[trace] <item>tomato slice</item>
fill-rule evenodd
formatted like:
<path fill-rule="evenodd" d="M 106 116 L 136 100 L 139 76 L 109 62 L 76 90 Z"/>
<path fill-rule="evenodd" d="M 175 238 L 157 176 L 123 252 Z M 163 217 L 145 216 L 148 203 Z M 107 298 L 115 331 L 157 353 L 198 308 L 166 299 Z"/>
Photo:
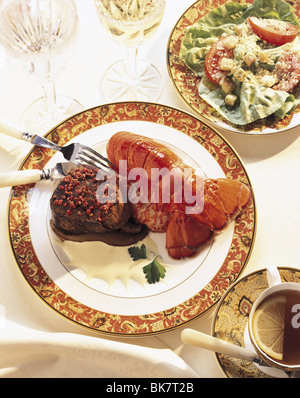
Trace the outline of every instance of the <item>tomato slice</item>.
<path fill-rule="evenodd" d="M 261 39 L 271 44 L 277 45 L 279 46 L 291 42 L 296 38 L 299 33 L 299 27 L 291 23 L 274 19 L 260 19 L 256 17 L 249 17 L 248 20 L 254 33 L 258 35 Z"/>
<path fill-rule="evenodd" d="M 219 84 L 223 77 L 226 76 L 226 71 L 221 70 L 219 63 L 222 58 L 233 58 L 233 50 L 225 47 L 224 42 L 224 37 L 219 39 L 211 46 L 206 55 L 205 62 L 205 72 L 207 77 L 211 82 L 215 84 Z"/>
<path fill-rule="evenodd" d="M 273 85 L 273 89 L 281 91 L 291 92 L 294 88 L 300 81 L 300 55 L 295 52 L 291 51 L 285 51 L 280 57 L 276 64 L 275 70 L 274 71 L 277 77 L 279 82 L 274 87 Z"/>

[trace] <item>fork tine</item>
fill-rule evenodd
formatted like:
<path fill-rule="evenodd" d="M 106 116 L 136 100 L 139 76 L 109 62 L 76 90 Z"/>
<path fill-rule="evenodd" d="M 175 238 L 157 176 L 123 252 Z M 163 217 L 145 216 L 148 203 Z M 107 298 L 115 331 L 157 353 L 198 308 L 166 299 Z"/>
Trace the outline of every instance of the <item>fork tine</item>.
<path fill-rule="evenodd" d="M 99 153 L 97 152 L 93 149 L 89 147 L 84 147 L 83 146 L 82 151 L 83 154 L 92 158 L 95 159 L 95 160 L 100 158 L 103 161 L 107 163 L 112 167 L 114 168 L 115 166 L 106 158 Z"/>
<path fill-rule="evenodd" d="M 86 165 L 87 164 L 93 167 L 100 168 L 100 169 L 104 168 L 107 169 L 111 169 L 108 165 L 100 161 L 95 159 L 95 160 L 88 157 L 83 156 L 78 154 L 76 158 L 76 162 L 82 165 Z"/>

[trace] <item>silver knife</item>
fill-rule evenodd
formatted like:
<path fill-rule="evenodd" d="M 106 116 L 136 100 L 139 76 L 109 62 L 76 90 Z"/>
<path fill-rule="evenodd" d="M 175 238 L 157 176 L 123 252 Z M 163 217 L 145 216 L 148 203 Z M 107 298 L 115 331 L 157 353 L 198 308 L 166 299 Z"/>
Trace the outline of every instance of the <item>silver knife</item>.
<path fill-rule="evenodd" d="M 32 170 L 22 170 L 4 173 L 0 173 L 0 187 L 7 187 L 19 185 L 24 185 L 38 182 L 42 180 L 52 180 L 52 181 L 61 179 L 73 168 L 77 166 L 69 162 L 63 162 L 57 164 L 53 168 L 41 170 L 36 169 Z"/>

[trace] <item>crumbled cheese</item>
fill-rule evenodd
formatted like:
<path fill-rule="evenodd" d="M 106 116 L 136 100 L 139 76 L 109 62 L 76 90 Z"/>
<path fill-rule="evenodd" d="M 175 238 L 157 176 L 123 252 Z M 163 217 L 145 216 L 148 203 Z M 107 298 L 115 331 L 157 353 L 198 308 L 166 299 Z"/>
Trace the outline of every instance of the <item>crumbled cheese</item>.
<path fill-rule="evenodd" d="M 265 74 L 267 75 L 262 76 L 261 80 L 260 80 L 262 85 L 269 88 L 275 85 L 278 81 L 278 79 L 273 75 L 268 74 L 270 75 Z"/>
<path fill-rule="evenodd" d="M 241 36 L 247 36 L 248 32 L 248 26 L 245 24 L 240 24 L 235 26 L 235 31 L 236 35 Z"/>
<path fill-rule="evenodd" d="M 260 52 L 258 56 L 258 58 L 259 62 L 264 63 L 269 63 L 271 60 L 270 55 L 267 53 L 263 51 L 264 52 Z"/>
<path fill-rule="evenodd" d="M 220 81 L 221 87 L 225 94 L 227 94 L 235 90 L 236 87 L 234 83 L 231 79 L 227 78 L 223 78 L 221 82 Z"/>
<path fill-rule="evenodd" d="M 257 59 L 256 55 L 254 53 L 250 52 L 246 54 L 244 58 L 244 62 L 249 66 L 251 66 Z"/>
<path fill-rule="evenodd" d="M 238 98 L 235 94 L 227 94 L 225 98 L 225 105 L 231 107 L 233 107 L 235 105 Z"/>
<path fill-rule="evenodd" d="M 227 58 L 222 58 L 219 63 L 219 66 L 221 70 L 226 71 L 231 71 L 231 70 L 233 67 L 233 59 Z"/>
<path fill-rule="evenodd" d="M 237 37 L 235 36 L 228 36 L 223 39 L 223 44 L 225 48 L 230 49 L 234 49 L 237 45 L 239 41 Z"/>
<path fill-rule="evenodd" d="M 239 81 L 242 82 L 245 80 L 247 74 L 246 73 L 242 68 L 237 68 L 234 72 L 233 76 Z"/>

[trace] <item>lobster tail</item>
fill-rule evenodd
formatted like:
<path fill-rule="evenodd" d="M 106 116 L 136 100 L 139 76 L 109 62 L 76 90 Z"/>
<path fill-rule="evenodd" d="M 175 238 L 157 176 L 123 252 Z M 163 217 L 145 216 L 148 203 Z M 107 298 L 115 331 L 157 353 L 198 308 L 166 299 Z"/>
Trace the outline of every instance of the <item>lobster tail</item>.
<path fill-rule="evenodd" d="M 193 256 L 198 252 L 199 248 L 213 236 L 213 230 L 206 225 L 198 223 L 191 217 L 181 212 L 174 212 L 172 218 L 167 227 L 166 242 L 166 247 L 170 256 L 177 259 Z"/>
<path fill-rule="evenodd" d="M 158 200 L 154 201 L 150 191 L 148 195 L 148 203 L 131 203 L 133 217 L 138 222 L 146 225 L 153 232 L 166 232 L 166 247 L 171 257 L 176 258 L 189 257 L 196 254 L 204 243 L 212 239 L 214 233 L 222 231 L 230 221 L 236 217 L 247 204 L 251 196 L 251 189 L 243 183 L 224 178 L 203 180 L 202 191 L 196 199 L 201 205 L 195 214 L 187 213 L 187 204 L 184 200 L 177 203 L 174 199 L 178 190 L 173 181 L 169 186 L 170 201 L 167 205 L 162 199 L 163 193 L 159 188 Z M 160 179 L 157 185 L 161 188 L 170 171 L 176 176 L 183 181 L 184 177 L 184 172 L 187 167 L 177 155 L 164 145 L 144 136 L 123 131 L 112 136 L 107 145 L 107 152 L 108 158 L 118 169 L 118 165 L 121 160 L 127 161 L 128 173 L 135 168 L 139 168 L 145 170 L 147 174 L 147 187 L 151 186 L 152 171 L 157 170 L 161 172 Z M 189 177 L 190 190 L 195 194 L 196 181 L 196 174 L 192 171 Z"/>

